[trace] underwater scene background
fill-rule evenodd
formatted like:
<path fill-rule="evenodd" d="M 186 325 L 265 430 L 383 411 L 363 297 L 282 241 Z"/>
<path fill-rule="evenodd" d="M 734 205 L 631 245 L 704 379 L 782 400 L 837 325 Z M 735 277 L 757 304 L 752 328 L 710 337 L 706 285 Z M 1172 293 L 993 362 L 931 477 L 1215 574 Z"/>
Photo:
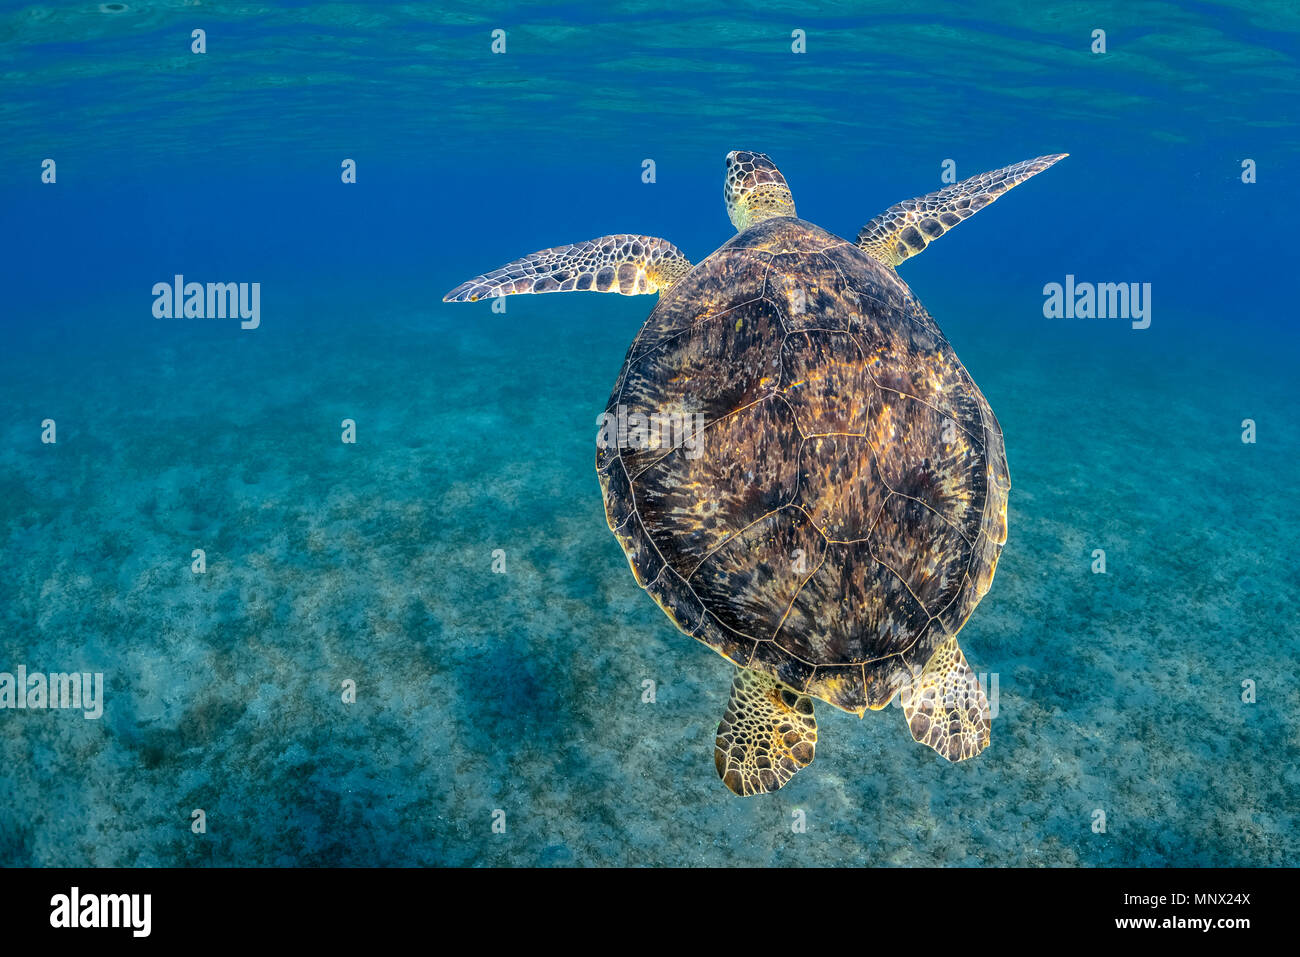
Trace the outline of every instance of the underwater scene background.
<path fill-rule="evenodd" d="M 0 708 L 0 865 L 1295 865 L 1300 863 L 1300 697 L 1296 686 L 1298 565 L 1295 243 L 1300 10 L 1293 3 L 701 3 L 679 11 L 648 4 L 0 3 L 0 199 L 5 235 L 0 401 L 0 671 L 103 673 L 103 712 Z M 732 148 L 768 152 L 790 182 L 801 216 L 847 238 L 892 203 L 1046 152 L 1072 154 L 897 270 L 936 319 L 1002 422 L 1011 474 L 1010 533 L 993 586 L 960 636 L 973 669 L 997 678 L 991 746 L 978 758 L 952 766 L 911 739 L 898 707 L 857 718 L 823 705 L 816 762 L 775 795 L 740 800 L 718 782 L 711 753 L 733 666 L 679 632 L 636 584 L 606 523 L 593 463 L 596 419 L 653 297 L 511 296 L 506 311 L 439 301 L 458 282 L 536 249 L 624 231 L 665 237 L 698 262 L 733 234 L 721 204 L 723 157 Z M 185 280 L 260 283 L 260 319 L 155 319 L 153 286 Z M 1045 285 L 1076 281 L 1149 284 L 1149 327 L 1121 318 L 1048 318 Z"/>

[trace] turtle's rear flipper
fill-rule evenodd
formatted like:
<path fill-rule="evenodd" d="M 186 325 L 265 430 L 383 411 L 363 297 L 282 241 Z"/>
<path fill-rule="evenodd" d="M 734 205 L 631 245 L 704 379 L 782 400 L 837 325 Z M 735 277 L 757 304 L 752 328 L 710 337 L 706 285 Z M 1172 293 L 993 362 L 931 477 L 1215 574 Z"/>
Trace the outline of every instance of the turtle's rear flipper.
<path fill-rule="evenodd" d="M 719 775 L 730 790 L 741 796 L 776 791 L 813 760 L 817 735 L 812 699 L 765 675 L 742 668 L 734 676 L 727 710 L 719 726 L 715 747 L 715 762 Z"/>
<path fill-rule="evenodd" d="M 674 245 L 660 238 L 628 234 L 601 237 L 585 242 L 541 250 L 461 284 L 444 296 L 444 301 L 473 301 L 507 295 L 576 291 L 612 292 L 627 295 L 654 294 L 669 287 L 692 269 L 692 264 Z"/>
<path fill-rule="evenodd" d="M 904 713 L 914 739 L 932 748 L 950 761 L 956 762 L 976 756 L 988 745 L 990 738 L 990 716 L 987 698 L 954 638 L 950 636 L 936 651 L 919 675 L 900 692 Z"/>
<path fill-rule="evenodd" d="M 1005 192 L 1051 166 L 1069 154 L 1051 154 L 978 175 L 935 192 L 895 204 L 869 222 L 858 234 L 856 245 L 875 259 L 889 266 L 895 266 L 925 249 L 929 243 L 995 200 Z"/>

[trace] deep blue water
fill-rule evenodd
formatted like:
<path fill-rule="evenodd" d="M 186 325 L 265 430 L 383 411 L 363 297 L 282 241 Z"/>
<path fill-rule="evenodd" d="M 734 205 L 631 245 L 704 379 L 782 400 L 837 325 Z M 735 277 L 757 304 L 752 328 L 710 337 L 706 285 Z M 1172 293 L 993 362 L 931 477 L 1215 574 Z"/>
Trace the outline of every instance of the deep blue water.
<path fill-rule="evenodd" d="M 624 6 L 442 4 L 422 15 L 381 5 L 175 8 L 135 4 L 0 8 L 0 203 L 6 235 L 0 394 L 0 670 L 102 672 L 104 715 L 0 708 L 0 864 L 629 864 L 1298 865 L 1300 728 L 1295 711 L 1300 518 L 1293 492 L 1300 444 L 1294 280 L 1300 18 L 1291 4 L 1097 6 L 1083 4 L 853 5 L 792 11 L 719 2 L 688 15 Z M 961 634 L 973 667 L 999 676 L 992 746 L 976 760 L 951 766 L 911 741 L 897 708 L 858 718 L 821 707 L 817 761 L 774 796 L 738 800 L 717 781 L 710 754 L 732 666 L 679 633 L 635 583 L 606 522 L 592 462 L 594 422 L 653 297 L 512 296 L 505 314 L 440 300 L 455 283 L 535 249 L 623 231 L 665 237 L 698 262 L 733 234 L 721 202 L 723 155 L 734 148 L 769 152 L 790 182 L 801 216 L 847 238 L 891 203 L 940 188 L 947 159 L 961 178 L 1045 153 L 1071 154 L 898 268 L 949 338 L 1002 421 L 1012 478 L 1009 538 L 993 587 Z M 194 281 L 260 282 L 261 322 L 154 318 L 152 287 L 180 273 Z M 1044 284 L 1077 281 L 1151 283 L 1151 323 L 1044 317 Z M 193 28 L 207 29 L 207 53 L 189 52 Z M 790 52 L 792 29 L 807 31 L 807 54 Z M 1093 29 L 1106 29 L 1107 53 L 1090 53 Z M 340 442 L 341 420 L 357 422 L 357 443 Z M 357 161 L 357 183 L 339 181 L 344 158 Z M 489 52 L 496 27 L 507 30 L 506 54 Z"/>

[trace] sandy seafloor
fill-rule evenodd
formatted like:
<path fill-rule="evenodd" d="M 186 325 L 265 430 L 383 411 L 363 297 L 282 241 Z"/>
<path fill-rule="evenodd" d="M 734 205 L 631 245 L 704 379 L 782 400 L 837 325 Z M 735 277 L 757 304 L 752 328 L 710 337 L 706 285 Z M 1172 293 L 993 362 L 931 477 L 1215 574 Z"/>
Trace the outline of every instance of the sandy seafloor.
<path fill-rule="evenodd" d="M 593 464 L 594 423 L 649 299 L 576 296 L 512 299 L 507 316 L 435 302 L 441 288 L 384 298 L 338 290 L 282 300 L 254 333 L 190 320 L 163 327 L 132 310 L 58 316 L 14 330 L 23 341 L 0 359 L 6 414 L 0 445 L 0 669 L 104 671 L 108 704 L 99 722 L 65 712 L 0 712 L 0 865 L 597 865 L 601 864 L 1300 865 L 1300 722 L 1295 681 L 1298 528 L 1292 477 L 1300 442 L 1289 355 L 1238 331 L 1180 336 L 1170 312 L 1143 334 L 1114 323 L 1004 325 L 989 289 L 969 302 L 932 286 L 918 289 L 1001 417 L 1013 477 L 1009 540 L 993 587 L 961 636 L 973 668 L 1000 676 L 992 745 L 979 759 L 953 767 L 911 740 L 896 708 L 858 719 L 821 705 L 817 761 L 775 796 L 740 800 L 716 780 L 711 749 L 732 666 L 677 631 L 635 583 L 605 522 Z M 58 445 L 39 444 L 39 422 L 57 419 Z M 338 441 L 343 417 L 358 421 L 356 446 Z M 208 573 L 191 574 L 191 549 L 207 549 Z M 1244 417 L 1258 420 L 1258 444 L 1240 442 Z M 340 681 L 358 682 L 357 704 L 340 702 Z M 192 809 L 206 810 L 208 833 L 190 833 Z M 1091 573 L 1092 549 L 1106 549 L 1108 573 Z M 1257 704 L 1241 702 L 1242 680 L 1257 682 Z M 507 574 L 490 572 L 495 548 L 506 550 Z M 657 703 L 640 701 L 645 678 L 657 682 Z M 491 831 L 496 808 L 506 811 L 505 834 Z M 792 832 L 792 811 L 804 811 L 807 832 Z M 1106 812 L 1106 833 L 1093 833 L 1094 810 Z"/>

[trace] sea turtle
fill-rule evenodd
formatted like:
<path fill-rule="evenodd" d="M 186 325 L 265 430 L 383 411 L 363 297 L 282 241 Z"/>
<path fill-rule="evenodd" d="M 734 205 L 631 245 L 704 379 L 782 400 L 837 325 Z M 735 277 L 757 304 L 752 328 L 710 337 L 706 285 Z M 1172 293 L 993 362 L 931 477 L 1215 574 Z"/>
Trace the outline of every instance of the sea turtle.
<path fill-rule="evenodd" d="M 899 696 L 912 736 L 952 762 L 976 756 L 989 742 L 990 718 L 986 697 L 955 637 L 990 586 L 1005 538 L 1009 479 L 1002 433 L 990 406 L 936 324 L 893 269 L 946 231 L 1067 154 L 1048 155 L 980 175 L 889 208 L 862 228 L 854 245 L 798 217 L 787 181 L 767 155 L 735 150 L 726 156 L 724 200 L 737 234 L 697 266 L 663 238 L 623 234 L 542 250 L 457 286 L 444 301 L 468 301 L 511 294 L 577 291 L 662 295 L 631 346 L 600 422 L 596 463 L 608 520 L 637 579 L 678 627 L 735 664 L 730 698 L 715 741 L 716 770 L 733 793 L 773 792 L 813 760 L 817 735 L 813 698 L 862 717 Z"/>

